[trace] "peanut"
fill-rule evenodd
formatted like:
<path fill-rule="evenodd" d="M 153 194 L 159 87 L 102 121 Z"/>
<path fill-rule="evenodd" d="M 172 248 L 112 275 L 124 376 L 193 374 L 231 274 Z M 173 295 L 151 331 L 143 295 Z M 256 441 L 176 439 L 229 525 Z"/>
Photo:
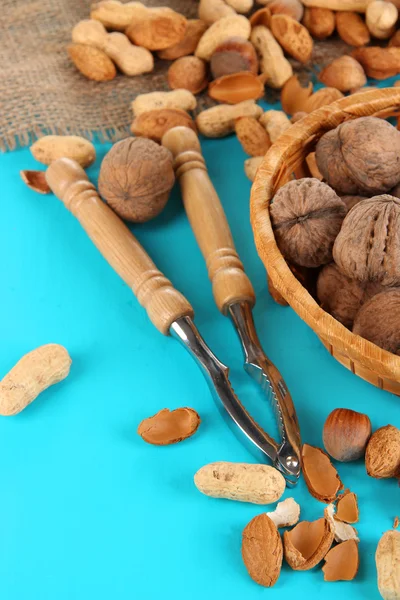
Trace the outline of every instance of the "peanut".
<path fill-rule="evenodd" d="M 389 530 L 385 533 L 379 541 L 375 557 L 378 577 L 378 585 L 379 591 L 384 600 L 398 600 L 400 597 L 400 531 Z"/>
<path fill-rule="evenodd" d="M 198 17 L 204 22 L 209 25 L 210 25 L 222 18 L 235 15 L 236 13 L 234 9 L 230 6 L 223 0 L 200 0 L 198 12 Z"/>
<path fill-rule="evenodd" d="M 142 113 L 135 118 L 131 126 L 131 132 L 138 137 L 145 137 L 157 142 L 161 142 L 162 137 L 168 130 L 178 126 L 184 126 L 196 131 L 195 125 L 188 113 L 180 109 L 157 109 Z"/>
<path fill-rule="evenodd" d="M 168 92 L 152 92 L 145 94 L 138 95 L 131 105 L 134 116 L 138 116 L 143 113 L 156 109 L 169 108 L 181 109 L 186 111 L 195 110 L 197 103 L 195 96 L 187 90 L 181 89 Z"/>
<path fill-rule="evenodd" d="M 270 147 L 271 143 L 268 133 L 256 118 L 252 117 L 240 117 L 235 124 L 235 131 L 238 139 L 241 144 L 244 151 L 251 156 L 264 156 Z"/>
<path fill-rule="evenodd" d="M 387 2 L 383 0 L 374 0 L 367 5 L 366 14 L 366 24 L 371 34 L 378 39 L 388 39 L 395 33 L 395 27 L 398 17 L 398 10 L 395 5 L 390 2 Z"/>
<path fill-rule="evenodd" d="M 269 29 L 263 26 L 257 26 L 252 29 L 250 39 L 260 56 L 260 68 L 263 75 L 265 83 L 271 87 L 280 89 L 293 74 L 292 68 L 289 62 L 285 57 L 281 47 L 274 37 Z"/>
<path fill-rule="evenodd" d="M 262 162 L 264 157 L 262 156 L 256 156 L 245 160 L 244 166 L 245 174 L 252 183 L 255 179 L 256 175 L 258 169 Z"/>
<path fill-rule="evenodd" d="M 225 0 L 227 4 L 233 8 L 237 13 L 244 14 L 248 13 L 252 8 L 253 6 L 253 0 Z"/>
<path fill-rule="evenodd" d="M 49 344 L 37 348 L 24 356 L 17 363 L 0 382 L 0 414 L 6 416 L 14 415 L 20 412 L 30 404 L 39 394 L 50 386 L 66 378 L 70 370 L 71 360 L 67 351 L 63 346 L 56 344 Z"/>
<path fill-rule="evenodd" d="M 150 51 L 143 47 L 133 45 L 125 34 L 118 32 L 108 34 L 104 48 L 105 53 L 115 62 L 118 67 L 125 75 L 132 76 L 138 75 L 152 71 L 154 67 L 154 61 L 153 56 Z"/>
<path fill-rule="evenodd" d="M 222 18 L 213 24 L 202 36 L 196 49 L 195 54 L 197 57 L 209 61 L 216 48 L 226 40 L 233 37 L 240 37 L 246 39 L 250 38 L 251 26 L 249 20 L 245 17 L 241 15 L 234 15 Z"/>
<path fill-rule="evenodd" d="M 260 118 L 260 122 L 265 128 L 267 132 L 272 144 L 279 138 L 281 134 L 285 131 L 291 126 L 291 122 L 287 116 L 283 111 L 275 110 L 269 110 L 264 113 Z"/>
<path fill-rule="evenodd" d="M 262 464 L 255 464 L 220 462 L 215 462 L 204 466 L 195 474 L 194 481 L 199 491 L 208 496 L 258 504 L 269 504 L 279 500 L 285 490 L 286 485 L 283 477 L 275 468 Z"/>
<path fill-rule="evenodd" d="M 316 7 L 325 8 L 336 11 L 351 11 L 364 13 L 368 4 L 371 0 L 302 0 L 304 6 L 309 7 Z"/>
<path fill-rule="evenodd" d="M 149 9 L 140 2 L 129 2 L 124 4 L 118 0 L 104 0 L 92 5 L 90 14 L 91 18 L 100 21 L 106 28 L 119 31 L 124 31 L 131 23 L 135 19 L 145 18 L 148 15 Z"/>
<path fill-rule="evenodd" d="M 234 131 L 236 119 L 247 116 L 252 117 L 259 118 L 263 111 L 253 100 L 247 100 L 234 105 L 222 104 L 208 109 L 202 112 L 197 116 L 196 121 L 197 126 L 200 133 L 207 137 L 216 138 L 225 136 Z"/>
<path fill-rule="evenodd" d="M 49 135 L 41 138 L 34 143 L 30 148 L 31 152 L 35 159 L 44 164 L 49 165 L 54 161 L 63 157 L 72 159 L 76 161 L 83 167 L 87 167 L 95 161 L 96 157 L 95 149 L 92 143 L 82 137 L 76 136 L 67 136 Z"/>
<path fill-rule="evenodd" d="M 72 39 L 73 43 L 90 45 L 102 49 L 104 48 L 108 35 L 104 26 L 100 21 L 92 19 L 88 19 L 80 21 L 76 24 L 72 31 Z"/>

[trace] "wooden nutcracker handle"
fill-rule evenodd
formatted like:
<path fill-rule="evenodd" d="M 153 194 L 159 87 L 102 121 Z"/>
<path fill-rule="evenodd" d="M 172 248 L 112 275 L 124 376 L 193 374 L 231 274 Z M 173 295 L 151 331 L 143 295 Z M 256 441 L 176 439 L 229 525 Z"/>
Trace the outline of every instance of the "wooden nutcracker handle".
<path fill-rule="evenodd" d="M 192 228 L 206 262 L 209 276 L 212 283 L 214 297 L 220 311 L 225 314 L 230 304 L 247 300 L 252 306 L 255 301 L 255 294 L 251 283 L 244 271 L 243 265 L 236 251 L 228 223 L 217 193 L 208 175 L 204 159 L 202 155 L 199 141 L 196 134 L 188 128 L 180 126 L 171 129 L 163 136 L 162 144 L 171 151 L 174 157 L 176 175 L 180 182 L 184 206 Z"/>
<path fill-rule="evenodd" d="M 146 310 L 150 319 L 160 332 L 167 335 L 172 323 L 182 316 L 193 316 L 193 310 L 189 302 L 172 285 L 157 268 L 143 248 L 130 231 L 120 219 L 100 198 L 95 187 L 89 180 L 85 172 L 77 162 L 63 158 L 52 163 L 47 169 L 46 179 L 52 191 L 76 217 L 90 238 L 110 265 L 133 291 L 139 302 Z"/>

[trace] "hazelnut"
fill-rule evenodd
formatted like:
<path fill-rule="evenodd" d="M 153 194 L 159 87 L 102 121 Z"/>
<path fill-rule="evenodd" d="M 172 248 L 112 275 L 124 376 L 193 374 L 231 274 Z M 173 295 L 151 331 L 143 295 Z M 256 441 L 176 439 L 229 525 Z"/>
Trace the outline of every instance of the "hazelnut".
<path fill-rule="evenodd" d="M 168 70 L 168 84 L 171 89 L 186 89 L 195 94 L 199 93 L 206 87 L 208 82 L 207 77 L 207 69 L 205 61 L 195 56 L 185 56 L 174 61 Z"/>
<path fill-rule="evenodd" d="M 366 447 L 372 432 L 370 418 L 366 415 L 349 409 L 339 408 L 332 411 L 327 418 L 323 430 L 323 440 L 324 446 L 329 455 L 338 461 L 343 462 L 347 462 L 354 461 L 364 456 Z"/>
<path fill-rule="evenodd" d="M 365 458 L 367 472 L 369 476 L 376 478 L 385 478 L 400 477 L 400 430 L 392 425 L 387 425 L 376 430 L 371 437 L 367 446 Z"/>
<path fill-rule="evenodd" d="M 394 354 L 400 355 L 400 288 L 392 288 L 382 292 L 374 296 L 367 302 L 362 307 L 356 316 L 354 322 L 353 333 L 359 335 L 380 347 Z"/>
<path fill-rule="evenodd" d="M 353 195 L 371 195 L 387 192 L 400 181 L 400 132 L 388 122 L 374 117 L 362 117 L 353 121 L 345 122 L 322 136 L 316 147 L 316 156 L 318 167 L 327 183 L 342 194 Z"/>
<path fill-rule="evenodd" d="M 321 304 L 320 306 L 346 327 L 351 328 L 355 318 L 362 305 L 374 295 L 382 291 L 383 287 L 378 283 L 370 282 L 362 283 L 356 280 L 348 278 L 334 263 L 324 266 L 319 275 L 317 283 L 317 296 Z"/>
<path fill-rule="evenodd" d="M 277 191 L 270 209 L 272 222 L 278 246 L 287 260 L 304 267 L 316 267 L 328 263 L 332 260 L 332 247 L 346 213 L 345 205 L 330 187 L 314 178 L 306 178 L 298 180 L 291 181 Z"/>
<path fill-rule="evenodd" d="M 211 58 L 210 67 L 213 78 L 217 79 L 225 75 L 232 74 L 242 71 L 250 71 L 256 75 L 258 72 L 258 60 L 256 51 L 253 45 L 249 41 L 239 37 L 231 37 L 216 48 Z"/>
<path fill-rule="evenodd" d="M 387 194 L 363 200 L 356 204 L 346 216 L 333 248 L 333 256 L 336 263 L 343 272 L 349 277 L 363 282 L 370 281 L 378 282 L 386 286 L 394 286 L 400 284 L 400 230 L 397 224 L 400 222 L 400 200 Z"/>
<path fill-rule="evenodd" d="M 115 144 L 105 156 L 101 165 L 98 183 L 100 194 L 119 216 L 129 221 L 138 222 L 145 222 L 157 216 L 162 210 L 166 204 L 175 180 L 172 155 L 167 149 L 151 140 L 144 138 L 127 138 Z"/>

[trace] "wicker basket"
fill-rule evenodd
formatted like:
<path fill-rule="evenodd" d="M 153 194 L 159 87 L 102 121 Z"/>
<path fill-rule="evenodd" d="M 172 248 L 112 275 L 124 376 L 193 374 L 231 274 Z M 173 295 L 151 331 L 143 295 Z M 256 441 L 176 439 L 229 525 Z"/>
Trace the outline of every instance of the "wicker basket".
<path fill-rule="evenodd" d="M 371 91 L 344 98 L 328 106 L 320 108 L 294 125 L 280 137 L 267 153 L 258 171 L 251 193 L 251 219 L 257 250 L 268 272 L 269 277 L 274 287 L 297 313 L 317 334 L 331 355 L 355 374 L 384 390 L 400 395 L 400 357 L 383 350 L 372 343 L 352 333 L 320 307 L 292 273 L 277 246 L 272 228 L 268 209 L 270 202 L 277 190 L 288 181 L 295 170 L 301 168 L 308 153 L 314 149 L 317 141 L 325 132 L 334 128 L 345 121 L 363 116 L 389 116 L 399 112 L 400 104 L 400 88 L 390 88 Z"/>

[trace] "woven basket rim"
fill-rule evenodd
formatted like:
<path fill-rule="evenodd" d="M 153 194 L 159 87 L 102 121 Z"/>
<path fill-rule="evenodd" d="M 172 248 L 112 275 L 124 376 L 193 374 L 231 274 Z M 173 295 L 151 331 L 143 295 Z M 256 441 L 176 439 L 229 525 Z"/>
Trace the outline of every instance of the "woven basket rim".
<path fill-rule="evenodd" d="M 371 116 L 400 107 L 400 87 L 379 89 L 343 98 L 329 105 L 318 109 L 295 124 L 274 143 L 265 156 L 259 168 L 251 190 L 250 207 L 251 223 L 257 251 L 274 286 L 301 318 L 326 342 L 351 359 L 357 361 L 381 377 L 400 380 L 400 357 L 380 348 L 374 344 L 353 333 L 321 308 L 318 304 L 295 277 L 287 264 L 276 243 L 270 218 L 269 205 L 275 192 L 274 183 L 283 171 L 292 172 L 300 162 L 301 152 L 311 145 L 322 133 L 335 127 L 343 121 L 361 116 Z"/>

